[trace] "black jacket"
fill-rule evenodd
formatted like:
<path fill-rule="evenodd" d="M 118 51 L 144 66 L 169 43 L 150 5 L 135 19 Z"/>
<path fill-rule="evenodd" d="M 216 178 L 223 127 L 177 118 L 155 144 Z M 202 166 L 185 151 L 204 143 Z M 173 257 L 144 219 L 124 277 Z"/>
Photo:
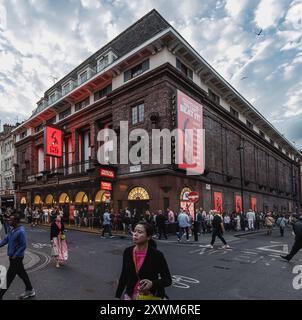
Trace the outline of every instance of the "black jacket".
<path fill-rule="evenodd" d="M 122 295 L 125 289 L 127 294 L 131 297 L 133 294 L 136 283 L 140 280 L 145 279 L 151 280 L 154 283 L 150 291 L 153 295 L 163 298 L 165 297 L 165 292 L 164 288 L 169 286 L 172 284 L 172 280 L 170 272 L 166 261 L 162 253 L 153 247 L 149 246 L 144 262 L 139 271 L 139 276 L 137 276 L 135 265 L 133 259 L 133 252 L 134 246 L 125 249 L 123 256 L 123 264 L 118 286 L 116 293 L 116 298 L 121 298 Z M 160 279 L 159 279 L 158 275 L 160 275 Z"/>
<path fill-rule="evenodd" d="M 294 224 L 293 228 L 296 238 L 295 237 L 296 241 L 302 241 L 302 219 L 300 219 Z"/>
<path fill-rule="evenodd" d="M 63 222 L 61 222 L 61 230 L 60 230 L 55 222 L 54 221 L 51 225 L 51 230 L 50 239 L 51 241 L 54 237 L 58 237 L 59 233 L 61 232 L 63 233 L 65 229 L 65 227 Z"/>

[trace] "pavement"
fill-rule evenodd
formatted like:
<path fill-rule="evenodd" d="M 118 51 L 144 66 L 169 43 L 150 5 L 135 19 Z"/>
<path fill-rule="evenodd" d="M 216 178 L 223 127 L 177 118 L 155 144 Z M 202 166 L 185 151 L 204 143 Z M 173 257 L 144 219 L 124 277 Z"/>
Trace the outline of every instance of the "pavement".
<path fill-rule="evenodd" d="M 287 300 L 300 299 L 302 291 L 292 286 L 297 276 L 293 272 L 296 265 L 302 265 L 302 252 L 299 252 L 292 262 L 288 263 L 279 258 L 279 254 L 288 253 L 294 239 L 289 228 L 282 239 L 278 230 L 274 230 L 272 236 L 265 235 L 265 231 L 249 233 L 226 233 L 225 238 L 230 245 L 232 249 L 221 249 L 222 244 L 218 238 L 213 249 L 208 247 L 211 238 L 211 234 L 201 235 L 198 242 L 191 240 L 178 243 L 176 236 L 169 236 L 168 240 L 157 240 L 158 249 L 164 253 L 173 277 L 173 285 L 167 289 L 168 296 L 174 300 L 206 300 L 210 299 L 231 300 L 259 299 L 263 300 L 274 299 L 283 299 Z M 26 226 L 28 241 L 28 247 L 25 259 L 25 264 L 37 293 L 35 300 L 106 300 L 113 299 L 122 264 L 122 256 L 124 249 L 132 244 L 131 237 L 117 236 L 113 239 L 101 239 L 100 234 L 68 230 L 67 235 L 69 250 L 69 259 L 65 266 L 59 269 L 55 268 L 55 263 L 51 260 L 50 253 L 49 229 L 45 227 L 32 227 Z M 22 281 L 16 278 L 4 297 L 5 300 L 16 300 L 19 294 L 24 290 Z M 0 248 L 0 265 L 7 265 L 6 248 Z"/>

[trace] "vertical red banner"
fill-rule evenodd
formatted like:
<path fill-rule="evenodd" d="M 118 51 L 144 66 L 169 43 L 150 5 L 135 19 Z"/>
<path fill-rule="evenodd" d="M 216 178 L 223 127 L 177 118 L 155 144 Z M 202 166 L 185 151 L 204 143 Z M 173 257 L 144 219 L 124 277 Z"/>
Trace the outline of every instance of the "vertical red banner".
<path fill-rule="evenodd" d="M 251 197 L 251 206 L 252 210 L 256 212 L 257 210 L 257 198 L 255 197 Z"/>
<path fill-rule="evenodd" d="M 177 117 L 178 129 L 181 129 L 183 132 L 183 137 L 184 141 L 178 141 L 179 145 L 177 146 L 179 153 L 182 152 L 183 154 L 183 163 L 179 163 L 178 166 L 181 169 L 189 169 L 196 174 L 204 174 L 205 158 L 205 147 L 202 139 L 201 145 L 198 145 L 197 137 L 198 129 L 201 130 L 203 129 L 203 106 L 199 103 L 188 96 L 181 91 L 177 90 Z M 191 130 L 192 134 L 185 134 L 186 130 Z"/>
<path fill-rule="evenodd" d="M 238 195 L 236 195 L 235 198 L 235 209 L 236 213 L 241 213 L 242 211 L 242 197 Z"/>
<path fill-rule="evenodd" d="M 214 207 L 215 211 L 219 211 L 221 214 L 223 211 L 223 202 L 222 193 L 220 192 L 214 192 Z"/>

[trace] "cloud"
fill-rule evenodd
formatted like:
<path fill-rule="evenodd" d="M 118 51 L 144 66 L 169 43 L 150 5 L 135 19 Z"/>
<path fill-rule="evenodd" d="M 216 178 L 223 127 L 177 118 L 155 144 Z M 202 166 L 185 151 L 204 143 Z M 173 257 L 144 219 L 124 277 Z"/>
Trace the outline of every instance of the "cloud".
<path fill-rule="evenodd" d="M 255 12 L 255 22 L 257 26 L 263 29 L 266 29 L 270 27 L 276 26 L 277 23 L 279 19 L 281 19 L 284 15 L 284 10 L 286 5 L 286 1 L 284 0 L 277 0 L 279 1 L 271 0 L 261 0 Z"/>
<path fill-rule="evenodd" d="M 65 0 L 0 0 L 0 119 L 13 122 L 16 117 L 25 118 L 30 116 L 38 100 L 53 83 L 52 75 L 60 79 L 92 54 L 152 9 L 157 9 L 209 63 L 245 97 L 255 105 L 282 133 L 294 120 L 302 119 L 301 106 L 302 63 L 301 0 L 258 0 L 254 1 L 242 0 L 188 0 L 184 1 L 172 0 Z M 260 28 L 264 29 L 260 36 L 256 35 Z M 288 129 L 289 138 L 294 132 Z"/>

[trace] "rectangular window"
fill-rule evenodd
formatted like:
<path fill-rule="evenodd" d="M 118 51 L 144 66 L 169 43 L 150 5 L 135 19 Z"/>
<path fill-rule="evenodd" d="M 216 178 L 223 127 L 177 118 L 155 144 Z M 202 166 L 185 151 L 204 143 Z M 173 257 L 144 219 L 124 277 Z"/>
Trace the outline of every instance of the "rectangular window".
<path fill-rule="evenodd" d="M 274 141 L 271 139 L 270 138 L 270 142 L 273 146 L 274 145 Z"/>
<path fill-rule="evenodd" d="M 80 74 L 80 84 L 85 83 L 83 82 L 87 81 L 88 77 L 87 71 L 86 71 Z"/>
<path fill-rule="evenodd" d="M 193 71 L 184 64 L 177 58 L 176 59 L 176 66 L 179 71 L 180 71 L 190 79 L 193 80 Z"/>
<path fill-rule="evenodd" d="M 81 101 L 81 102 L 75 104 L 75 111 L 78 111 L 83 108 L 89 105 L 90 103 L 90 99 L 88 96 L 86 99 Z"/>
<path fill-rule="evenodd" d="M 149 59 L 146 60 L 130 69 L 124 72 L 124 82 L 125 82 L 141 74 L 150 68 L 149 61 Z"/>
<path fill-rule="evenodd" d="M 60 113 L 59 114 L 59 120 L 61 120 L 65 118 L 71 114 L 71 109 L 69 106 L 69 108 Z"/>
<path fill-rule="evenodd" d="M 53 117 L 47 121 L 47 124 L 52 124 L 56 123 L 56 116 Z"/>
<path fill-rule="evenodd" d="M 63 86 L 63 90 L 61 91 L 63 91 L 63 95 L 65 95 L 71 91 L 71 84 L 69 83 Z"/>
<path fill-rule="evenodd" d="M 101 71 L 106 68 L 107 65 L 108 67 L 109 62 L 109 58 L 107 54 L 106 56 L 102 57 L 98 62 L 98 71 Z"/>
<path fill-rule="evenodd" d="M 231 107 L 230 108 L 230 112 L 232 116 L 238 119 L 239 118 L 239 114 L 236 110 Z"/>
<path fill-rule="evenodd" d="M 212 90 L 208 89 L 208 91 L 209 99 L 210 99 L 215 102 L 215 103 L 220 104 L 220 97 L 213 92 Z"/>
<path fill-rule="evenodd" d="M 263 131 L 259 130 L 259 133 L 262 138 L 265 138 L 265 135 Z"/>
<path fill-rule="evenodd" d="M 248 128 L 252 130 L 253 130 L 253 124 L 249 121 L 247 119 L 246 123 Z"/>
<path fill-rule="evenodd" d="M 55 100 L 55 93 L 54 93 L 50 95 L 49 98 L 49 104 L 52 104 Z"/>
<path fill-rule="evenodd" d="M 132 122 L 133 126 L 135 124 L 144 122 L 144 104 L 141 104 L 134 107 L 132 107 Z"/>
<path fill-rule="evenodd" d="M 110 83 L 110 85 L 94 93 L 94 101 L 96 101 L 108 95 L 112 90 L 112 86 Z"/>

